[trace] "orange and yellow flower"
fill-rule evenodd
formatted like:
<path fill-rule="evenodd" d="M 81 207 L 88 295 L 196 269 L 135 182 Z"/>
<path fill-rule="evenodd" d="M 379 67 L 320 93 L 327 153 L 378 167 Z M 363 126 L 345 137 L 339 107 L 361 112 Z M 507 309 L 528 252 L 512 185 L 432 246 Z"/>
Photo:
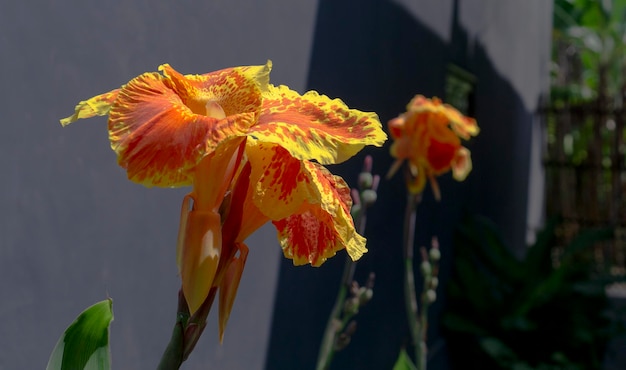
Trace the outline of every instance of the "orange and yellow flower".
<path fill-rule="evenodd" d="M 108 114 L 109 139 L 120 166 L 126 169 L 129 180 L 148 186 L 172 187 L 192 186 L 192 190 L 183 200 L 177 247 L 177 262 L 182 280 L 183 291 L 191 313 L 196 312 L 207 298 L 219 289 L 219 322 L 221 339 L 232 306 L 248 252 L 245 239 L 269 220 L 275 225 L 284 255 L 296 264 L 320 265 L 342 248 L 355 260 L 366 252 L 365 239 L 356 232 L 349 212 L 351 205 L 350 190 L 342 179 L 331 174 L 323 165 L 341 162 L 351 157 L 366 145 L 382 146 L 386 138 L 376 114 L 350 109 L 339 99 L 332 99 L 312 91 L 301 95 L 285 86 L 274 86 L 269 83 L 270 62 L 263 66 L 234 67 L 200 75 L 182 75 L 166 64 L 159 67 L 160 72 L 143 73 L 120 88 L 78 103 L 73 116 L 60 120 L 63 126 L 79 119 Z"/>
<path fill-rule="evenodd" d="M 475 136 L 479 133 L 479 129 L 474 119 L 465 116 L 448 104 L 443 104 L 439 98 L 428 99 L 421 95 L 417 95 L 408 103 L 406 112 L 388 122 L 390 133 L 394 141 L 390 149 L 392 157 L 397 158 L 386 177 L 390 178 L 399 168 L 406 159 L 409 165 L 409 173 L 407 186 L 410 192 L 415 194 L 423 192 L 427 178 L 430 182 L 436 199 L 441 200 L 440 190 L 435 177 L 451 171 L 456 180 L 463 181 L 472 169 L 472 164 L 469 150 L 461 145 L 461 139 L 468 140 L 471 136 Z"/>

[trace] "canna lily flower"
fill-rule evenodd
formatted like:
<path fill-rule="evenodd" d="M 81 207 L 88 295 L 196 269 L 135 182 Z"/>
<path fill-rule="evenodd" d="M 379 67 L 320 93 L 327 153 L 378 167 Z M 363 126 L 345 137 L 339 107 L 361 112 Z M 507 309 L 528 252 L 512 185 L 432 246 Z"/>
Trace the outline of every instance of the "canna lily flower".
<path fill-rule="evenodd" d="M 274 224 L 284 255 L 297 265 L 306 264 L 317 266 L 343 248 L 354 261 L 367 251 L 364 238 L 356 232 L 349 211 L 352 203 L 348 186 L 341 178 L 331 174 L 323 165 L 345 161 L 367 145 L 381 146 L 386 138 L 376 114 L 350 109 L 339 99 L 331 99 L 312 91 L 301 95 L 285 86 L 269 85 L 270 62 L 263 66 L 234 67 L 200 75 L 182 75 L 166 64 L 159 67 L 160 72 L 144 73 L 120 88 L 81 102 L 76 106 L 74 115 L 61 120 L 63 126 L 80 119 L 101 115 L 109 115 L 108 128 L 111 147 L 116 152 L 119 165 L 126 169 L 129 179 L 146 186 L 174 187 L 191 186 L 192 190 L 183 200 L 177 247 L 177 262 L 182 280 L 182 289 L 192 315 L 219 291 L 219 327 L 221 341 L 234 300 L 249 249 L 245 243 L 246 238 L 268 221 Z"/>
<path fill-rule="evenodd" d="M 461 139 L 467 140 L 479 133 L 479 129 L 474 119 L 465 116 L 448 104 L 443 104 L 439 98 L 428 99 L 421 95 L 417 95 L 408 103 L 406 112 L 388 122 L 389 130 L 394 141 L 390 149 L 392 155 L 396 160 L 387 174 L 388 179 L 398 170 L 404 161 L 408 161 L 410 174 L 407 181 L 407 186 L 410 192 L 415 194 L 423 192 L 427 178 L 430 182 L 436 199 L 441 200 L 439 187 L 435 177 L 451 171 L 456 181 L 463 181 L 471 171 L 472 164 L 469 150 L 461 145 Z"/>

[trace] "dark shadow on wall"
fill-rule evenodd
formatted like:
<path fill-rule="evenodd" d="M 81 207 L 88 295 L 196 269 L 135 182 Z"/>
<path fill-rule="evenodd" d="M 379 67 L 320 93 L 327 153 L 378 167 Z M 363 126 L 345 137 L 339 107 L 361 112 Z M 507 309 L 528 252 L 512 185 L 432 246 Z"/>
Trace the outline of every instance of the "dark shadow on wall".
<path fill-rule="evenodd" d="M 447 63 L 456 63 L 478 77 L 474 101 L 476 117 L 483 132 L 469 143 L 475 169 L 465 183 L 457 183 L 446 175 L 439 180 L 443 196 L 441 203 L 435 203 L 428 187 L 418 213 L 417 246 L 429 245 L 432 235 L 438 236 L 443 255 L 440 280 L 444 288 L 451 268 L 453 231 L 464 211 L 481 213 L 495 220 L 513 245 L 523 246 L 526 211 L 526 177 L 528 162 L 531 114 L 525 110 L 519 97 L 507 81 L 497 73 L 480 44 L 468 51 L 467 34 L 455 21 L 452 43 L 446 43 L 399 5 L 389 1 L 378 0 L 360 1 L 358 8 L 351 1 L 321 0 L 319 4 L 308 86 L 331 97 L 340 97 L 350 106 L 361 110 L 377 112 L 383 124 L 403 111 L 409 100 L 417 93 L 429 96 L 443 96 Z M 377 203 L 368 215 L 367 237 L 369 251 L 357 265 L 356 279 L 363 284 L 371 271 L 376 274 L 374 298 L 356 317 L 358 328 L 348 347 L 335 356 L 332 369 L 391 369 L 401 348 L 410 345 L 404 310 L 401 248 L 405 190 L 401 175 L 387 181 L 382 179 Z M 266 366 L 268 370 L 314 369 L 322 335 L 338 289 L 345 256 L 343 251 L 319 268 L 295 267 L 286 258 L 282 263 Z M 354 187 L 365 154 L 374 155 L 374 172 L 384 175 L 392 162 L 387 143 L 384 148 L 368 148 L 348 162 L 331 168 L 333 172 L 341 175 Z M 431 309 L 431 325 L 429 329 L 430 369 L 449 369 L 448 353 L 437 323 L 446 300 L 441 287 L 438 301 Z"/>

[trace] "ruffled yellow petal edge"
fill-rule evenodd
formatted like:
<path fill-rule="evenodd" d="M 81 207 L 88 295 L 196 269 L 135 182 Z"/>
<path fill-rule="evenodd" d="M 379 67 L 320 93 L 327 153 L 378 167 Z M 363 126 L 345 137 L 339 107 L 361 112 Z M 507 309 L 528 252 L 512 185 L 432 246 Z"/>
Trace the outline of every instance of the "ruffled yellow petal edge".
<path fill-rule="evenodd" d="M 356 232 L 350 212 L 352 201 L 349 187 L 340 177 L 332 175 L 326 168 L 319 164 L 295 158 L 285 149 L 276 144 L 259 142 L 248 137 L 246 149 L 247 156 L 252 168 L 250 178 L 253 189 L 253 202 L 261 213 L 272 220 L 277 229 L 280 243 L 286 257 L 292 259 L 296 265 L 307 264 L 318 266 L 338 251 L 345 248 L 352 259 L 356 260 L 366 252 L 365 239 Z"/>
<path fill-rule="evenodd" d="M 62 126 L 66 126 L 80 119 L 90 118 L 96 116 L 102 116 L 108 114 L 120 91 L 120 89 L 116 89 L 106 93 L 98 95 L 87 100 L 79 102 L 75 108 L 75 113 L 71 116 L 61 119 L 60 122 Z"/>
<path fill-rule="evenodd" d="M 339 99 L 331 99 L 314 91 L 310 91 L 302 95 L 284 86 L 277 86 L 269 85 L 268 92 L 263 94 L 264 98 L 262 112 L 258 123 L 250 130 L 250 134 L 262 141 L 275 143 L 280 145 L 289 151 L 291 155 L 299 159 L 315 160 L 323 164 L 327 164 L 343 162 L 354 155 L 366 145 L 382 146 L 387 137 L 376 114 L 348 108 L 346 104 Z"/>
<path fill-rule="evenodd" d="M 471 136 L 475 136 L 479 134 L 480 130 L 475 119 L 463 115 L 455 108 L 448 104 L 444 104 L 439 98 L 435 97 L 429 99 L 421 95 L 416 95 L 407 105 L 407 112 L 425 113 L 427 112 L 443 116 L 450 124 L 451 129 L 460 137 L 465 140 L 468 140 Z"/>
<path fill-rule="evenodd" d="M 367 252 L 366 239 L 356 232 L 349 210 L 352 203 L 350 196 L 350 190 L 346 183 L 339 177 L 333 175 L 321 165 L 311 162 L 305 162 L 305 167 L 315 188 L 319 190 L 319 198 L 317 202 L 307 202 L 303 204 L 299 212 L 284 219 L 273 221 L 278 231 L 279 240 L 285 257 L 292 259 L 295 265 L 311 264 L 313 266 L 319 266 L 341 249 L 345 249 L 354 262 Z"/>

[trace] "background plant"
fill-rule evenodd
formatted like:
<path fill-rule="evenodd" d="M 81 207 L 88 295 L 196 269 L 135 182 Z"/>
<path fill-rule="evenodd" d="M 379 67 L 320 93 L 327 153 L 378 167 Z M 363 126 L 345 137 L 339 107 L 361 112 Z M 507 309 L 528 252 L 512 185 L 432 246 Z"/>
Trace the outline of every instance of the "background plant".
<path fill-rule="evenodd" d="M 579 255 L 595 243 L 613 237 L 612 229 L 596 229 L 582 232 L 568 244 L 558 265 L 553 264 L 552 254 L 558 222 L 554 219 L 538 235 L 536 243 L 529 248 L 524 258 L 520 259 L 513 255 L 492 223 L 481 217 L 468 217 L 460 228 L 455 238 L 456 252 L 452 278 L 447 288 L 449 303 L 443 318 L 443 323 L 451 350 L 455 355 L 452 360 L 455 367 L 462 368 L 467 364 L 481 364 L 481 369 L 601 369 L 606 343 L 618 327 L 607 315 L 608 303 L 604 288 L 606 281 L 591 278 L 591 267 Z"/>

